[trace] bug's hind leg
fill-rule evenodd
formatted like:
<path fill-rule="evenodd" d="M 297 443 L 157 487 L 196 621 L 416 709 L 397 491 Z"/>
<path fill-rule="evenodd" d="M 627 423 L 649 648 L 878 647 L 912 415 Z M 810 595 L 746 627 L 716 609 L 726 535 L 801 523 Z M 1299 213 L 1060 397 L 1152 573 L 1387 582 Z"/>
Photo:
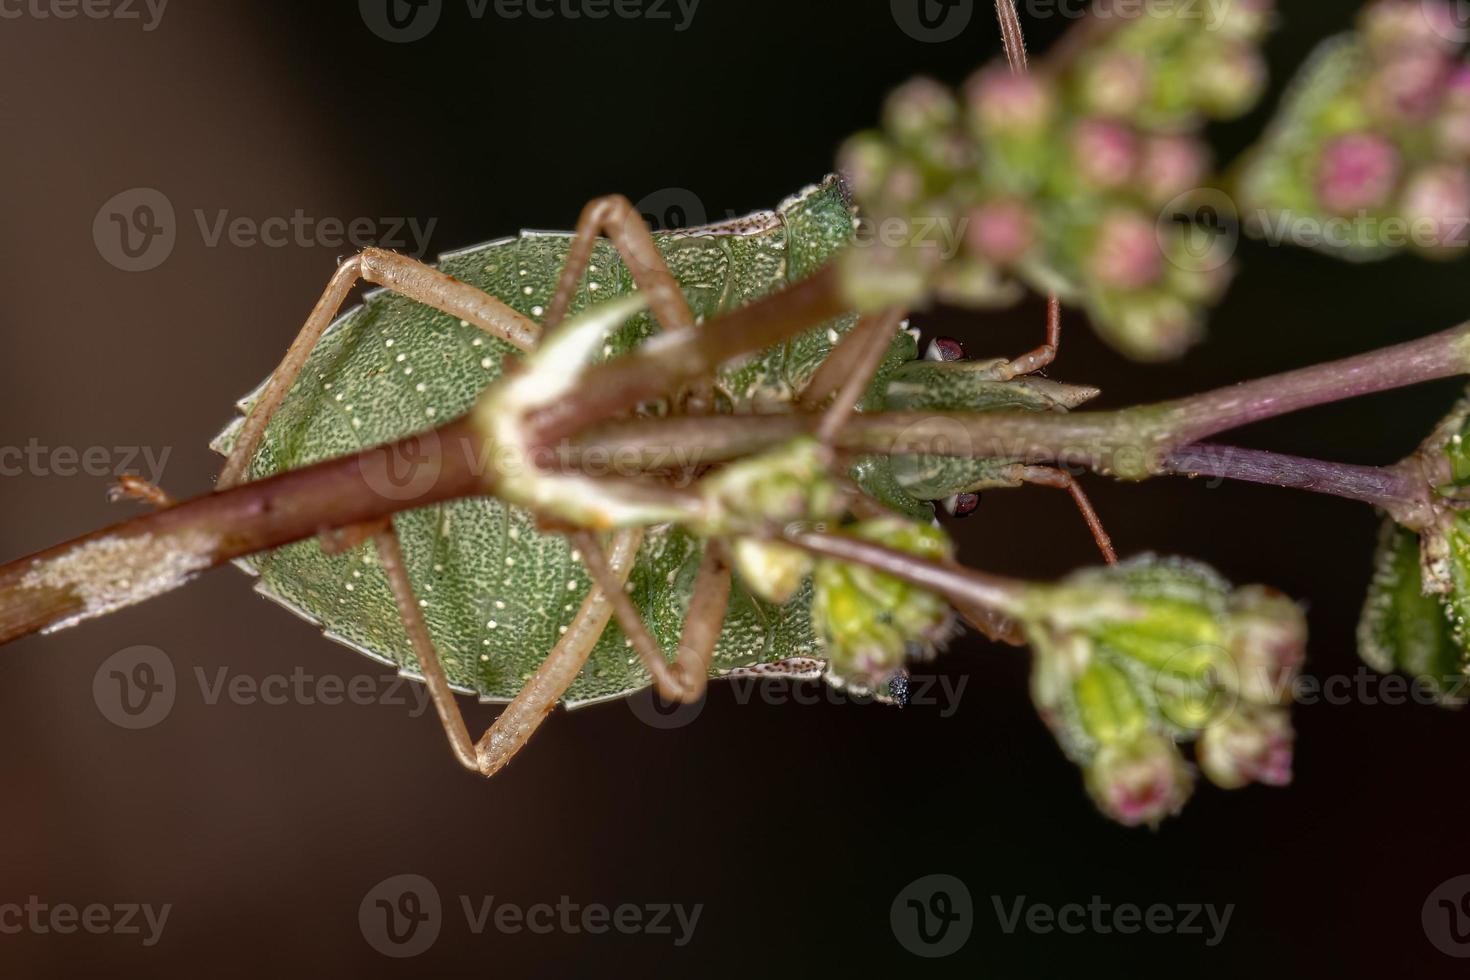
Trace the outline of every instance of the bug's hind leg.
<path fill-rule="evenodd" d="M 374 533 L 375 544 L 421 672 L 455 756 L 465 768 L 489 777 L 501 769 L 524 745 L 572 684 L 596 645 L 613 613 L 604 589 L 594 585 L 564 633 L 525 686 L 505 708 L 478 742 L 473 742 L 432 641 L 403 562 L 400 541 L 391 523 L 386 523 Z M 642 538 L 642 529 L 620 531 L 614 538 L 607 564 L 615 594 L 624 595 L 623 586 L 633 566 Z"/>
<path fill-rule="evenodd" d="M 409 257 L 370 247 L 340 265 L 302 328 L 251 409 L 217 481 L 218 489 L 226 489 L 242 481 L 270 420 L 289 391 L 311 353 L 359 279 L 379 285 L 445 313 L 457 317 L 527 352 L 539 342 L 541 326 L 487 293 Z"/>
<path fill-rule="evenodd" d="M 729 597 L 731 578 L 730 565 L 723 542 L 713 539 L 707 545 L 686 619 L 675 664 L 670 665 L 634 603 L 623 588 L 617 587 L 614 572 L 595 535 L 587 531 L 578 531 L 572 537 L 593 580 L 609 598 L 618 623 L 638 654 L 661 696 L 668 701 L 688 703 L 698 700 L 707 685 L 707 672 L 723 623 Z"/>
<path fill-rule="evenodd" d="M 1118 560 L 1113 544 L 1098 515 L 1082 487 L 1072 475 L 1062 470 L 1050 467 L 1018 464 L 1013 468 L 1012 475 L 1016 482 L 1063 489 L 1069 493 L 1087 525 L 1107 564 L 1117 564 Z"/>

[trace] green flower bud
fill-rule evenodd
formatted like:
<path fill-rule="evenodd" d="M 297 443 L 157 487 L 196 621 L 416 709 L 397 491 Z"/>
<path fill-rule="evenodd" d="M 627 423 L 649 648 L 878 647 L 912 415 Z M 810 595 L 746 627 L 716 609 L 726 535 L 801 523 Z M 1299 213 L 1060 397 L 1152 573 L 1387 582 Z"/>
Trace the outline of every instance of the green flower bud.
<path fill-rule="evenodd" d="M 1101 746 L 1132 743 L 1149 731 L 1151 720 L 1142 698 L 1134 686 L 1134 680 L 1125 671 L 1109 662 L 1099 659 L 1088 664 L 1077 679 L 1074 686 L 1078 717 L 1083 730 Z"/>
<path fill-rule="evenodd" d="M 868 201 L 876 198 L 894 162 L 894 155 L 882 133 L 866 132 L 849 139 L 839 151 L 838 168 L 845 177 L 858 201 Z"/>
<path fill-rule="evenodd" d="M 800 437 L 771 451 L 726 466 L 702 480 L 700 490 L 714 515 L 707 530 L 711 533 L 724 533 L 748 528 L 787 524 L 796 521 L 820 521 L 833 518 L 840 513 L 842 496 L 828 470 L 827 450 L 811 437 Z"/>
<path fill-rule="evenodd" d="M 886 130 L 901 143 L 913 143 L 934 135 L 954 125 L 959 119 L 959 108 L 954 93 L 934 79 L 920 77 L 908 81 L 890 94 L 883 107 L 883 123 Z"/>
<path fill-rule="evenodd" d="M 1126 826 L 1157 826 L 1163 819 L 1178 812 L 1192 791 L 1193 779 L 1177 747 L 1168 739 L 1156 734 L 1147 733 L 1133 740 L 1104 746 L 1086 769 L 1086 787 L 1101 810 L 1109 817 Z"/>
<path fill-rule="evenodd" d="M 750 591 L 768 602 L 784 604 L 794 596 L 813 567 L 813 561 L 807 553 L 784 544 L 743 537 L 733 541 L 732 553 L 735 568 Z"/>
<path fill-rule="evenodd" d="M 1204 112 L 1213 117 L 1223 119 L 1233 118 L 1247 111 L 1257 102 L 1264 90 L 1267 80 L 1267 70 L 1261 55 L 1249 44 L 1224 40 L 1196 67 L 1193 80 L 1194 94 Z"/>
<path fill-rule="evenodd" d="M 834 683 L 864 691 L 882 689 L 892 675 L 902 667 L 907 656 L 929 653 L 947 637 L 952 619 L 948 604 L 940 597 L 901 580 L 853 563 L 824 559 L 817 562 L 813 578 L 812 622 L 829 662 L 828 679 Z M 845 533 L 932 560 L 950 560 L 954 548 L 942 529 L 893 518 L 868 520 L 847 529 Z"/>

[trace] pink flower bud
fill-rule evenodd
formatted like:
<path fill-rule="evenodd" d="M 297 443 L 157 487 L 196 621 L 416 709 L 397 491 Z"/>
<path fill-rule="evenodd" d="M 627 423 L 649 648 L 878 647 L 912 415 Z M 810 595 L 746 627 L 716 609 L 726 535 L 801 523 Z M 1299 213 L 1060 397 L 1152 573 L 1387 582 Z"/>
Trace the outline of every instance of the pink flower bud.
<path fill-rule="evenodd" d="M 1109 213 L 1100 224 L 1088 263 L 1092 277 L 1104 287 L 1126 291 L 1142 289 L 1156 282 L 1163 273 L 1163 257 L 1158 240 L 1156 223 L 1139 212 L 1120 209 Z"/>
<path fill-rule="evenodd" d="M 1379 208 L 1387 203 L 1393 193 L 1400 175 L 1400 158 L 1397 149 L 1385 139 L 1369 132 L 1341 136 L 1328 144 L 1323 151 L 1317 174 L 1317 193 L 1323 207 L 1338 214 Z"/>
<path fill-rule="evenodd" d="M 1224 789 L 1236 789 L 1253 782 L 1274 786 L 1288 786 L 1292 778 L 1294 732 L 1287 711 L 1242 706 L 1239 710 L 1205 730 L 1197 745 L 1196 756 L 1201 769 L 1209 780 Z"/>
<path fill-rule="evenodd" d="M 1084 68 L 1079 86 L 1081 97 L 1086 109 L 1108 117 L 1128 117 L 1138 110 L 1149 93 L 1150 73 L 1148 64 L 1141 56 L 1125 51 L 1111 51 L 1100 56 Z"/>
<path fill-rule="evenodd" d="M 1431 48 L 1409 48 L 1395 54 L 1377 68 L 1368 79 L 1364 98 L 1370 112 L 1384 123 L 1422 122 L 1430 117 L 1439 107 L 1445 95 L 1447 79 L 1452 66 L 1449 57 L 1442 52 Z"/>
<path fill-rule="evenodd" d="M 1406 187 L 1400 206 L 1400 212 L 1410 223 L 1410 231 L 1415 244 L 1425 249 L 1443 249 L 1462 248 L 1470 243 L 1467 227 L 1470 223 L 1470 172 L 1458 165 L 1444 164 L 1424 168 L 1412 175 Z"/>
<path fill-rule="evenodd" d="M 1031 247 L 1035 239 L 1035 231 L 1031 213 L 1024 203 L 1016 200 L 995 200 L 973 209 L 965 232 L 967 244 L 977 256 L 997 265 L 1008 265 L 1021 259 Z"/>
<path fill-rule="evenodd" d="M 1227 679 L 1245 700 L 1262 705 L 1285 704 L 1293 698 L 1295 681 L 1305 657 L 1307 624 L 1300 607 L 1288 597 L 1266 586 L 1248 586 L 1240 589 L 1232 596 L 1226 643 L 1234 666 L 1234 676 Z"/>
<path fill-rule="evenodd" d="M 1156 825 L 1180 809 L 1192 791 L 1192 778 L 1177 748 L 1171 740 L 1149 732 L 1133 741 L 1104 746 L 1086 769 L 1086 782 L 1089 792 L 1101 810 L 1109 817 L 1127 826 Z"/>
<path fill-rule="evenodd" d="M 1186 192 L 1201 187 L 1209 167 L 1209 154 L 1205 146 L 1197 139 L 1186 136 L 1167 135 L 1150 137 L 1145 143 L 1140 178 L 1141 187 L 1146 197 L 1153 202 L 1163 204 Z"/>
<path fill-rule="evenodd" d="M 1470 105 L 1470 65 L 1462 64 L 1457 64 L 1452 69 L 1446 79 L 1445 85 L 1447 101 L 1452 105 L 1463 106 Z"/>
<path fill-rule="evenodd" d="M 1361 33 L 1371 46 L 1381 53 L 1399 51 L 1415 47 L 1452 51 L 1463 38 L 1463 28 L 1457 21 L 1454 9 L 1443 0 L 1380 0 L 1365 9 L 1360 22 Z"/>
<path fill-rule="evenodd" d="M 1077 123 L 1073 130 L 1072 141 L 1073 160 L 1083 179 L 1098 188 L 1109 189 L 1119 188 L 1131 182 L 1139 167 L 1140 153 L 1139 139 L 1133 130 L 1124 124 L 1098 119 L 1086 119 Z"/>
<path fill-rule="evenodd" d="M 1003 66 L 993 66 L 980 71 L 965 84 L 964 93 L 971 117 L 983 132 L 992 134 L 1033 133 L 1041 131 L 1050 123 L 1056 109 L 1056 97 L 1050 86 L 1036 75 L 1016 75 Z"/>

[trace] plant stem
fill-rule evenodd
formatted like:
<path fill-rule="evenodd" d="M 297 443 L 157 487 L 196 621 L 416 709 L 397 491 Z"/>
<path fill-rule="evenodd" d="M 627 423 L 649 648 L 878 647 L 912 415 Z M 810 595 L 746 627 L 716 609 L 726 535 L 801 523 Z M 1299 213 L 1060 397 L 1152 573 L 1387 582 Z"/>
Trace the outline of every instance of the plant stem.
<path fill-rule="evenodd" d="M 862 452 L 987 457 L 1078 465 L 1123 479 L 1136 480 L 1174 471 L 1166 465 L 1170 454 L 1216 433 L 1293 411 L 1470 371 L 1470 325 L 1463 325 L 1417 341 L 1160 404 L 1106 412 L 869 413 L 851 419 L 841 436 L 840 448 Z M 643 458 L 650 466 L 667 457 L 672 447 L 699 447 L 699 462 L 706 464 L 756 452 L 809 431 L 815 422 L 805 415 L 749 417 L 696 417 L 626 421 L 604 426 L 570 446 L 569 453 L 593 450 L 622 459 Z"/>
<path fill-rule="evenodd" d="M 478 461 L 478 443 L 467 424 L 458 420 L 428 434 L 203 496 L 126 521 L 0 567 L 0 644 L 42 630 L 58 628 L 138 602 L 186 584 L 196 573 L 243 556 L 318 535 L 329 530 L 370 522 L 404 509 L 489 491 L 491 486 Z M 404 472 L 403 462 L 408 461 L 409 482 L 390 479 Z"/>
<path fill-rule="evenodd" d="M 1207 476 L 1305 490 L 1373 504 L 1403 518 L 1428 505 L 1427 486 L 1411 472 L 1398 466 L 1376 467 L 1331 462 L 1215 444 L 1200 443 L 1172 452 L 1164 461 L 1161 472 L 1192 477 Z"/>

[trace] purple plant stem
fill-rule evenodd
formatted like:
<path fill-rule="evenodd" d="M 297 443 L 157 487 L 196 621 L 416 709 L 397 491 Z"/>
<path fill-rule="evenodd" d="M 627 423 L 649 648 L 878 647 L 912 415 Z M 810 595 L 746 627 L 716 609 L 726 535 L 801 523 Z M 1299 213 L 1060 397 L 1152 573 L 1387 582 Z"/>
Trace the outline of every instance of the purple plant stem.
<path fill-rule="evenodd" d="M 1425 486 L 1410 472 L 1400 467 L 1376 467 L 1339 463 L 1216 444 L 1199 443 L 1173 452 L 1164 460 L 1162 473 L 1195 477 L 1207 476 L 1310 491 L 1368 503 L 1395 512 L 1424 503 Z"/>

